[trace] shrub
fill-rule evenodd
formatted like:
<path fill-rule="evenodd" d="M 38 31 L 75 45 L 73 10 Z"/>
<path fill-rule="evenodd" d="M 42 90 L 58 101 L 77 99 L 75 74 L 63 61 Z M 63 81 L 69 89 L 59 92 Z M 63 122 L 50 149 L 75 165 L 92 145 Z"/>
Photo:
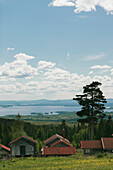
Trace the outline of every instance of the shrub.
<path fill-rule="evenodd" d="M 104 154 L 100 153 L 98 153 L 96 157 L 99 158 L 105 157 L 104 156 Z"/>

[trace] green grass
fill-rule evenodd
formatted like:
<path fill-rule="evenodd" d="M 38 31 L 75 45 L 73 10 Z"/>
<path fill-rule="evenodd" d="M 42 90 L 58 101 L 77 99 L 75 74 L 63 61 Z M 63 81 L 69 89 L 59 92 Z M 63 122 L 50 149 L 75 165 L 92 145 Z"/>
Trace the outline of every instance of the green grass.
<path fill-rule="evenodd" d="M 113 156 L 111 157 L 107 156 L 109 157 L 98 158 L 94 156 L 84 156 L 81 154 L 76 154 L 78 155 L 67 157 L 49 157 L 43 158 L 45 157 L 39 158 L 31 158 L 33 157 L 27 158 L 15 158 L 11 160 L 7 161 L 1 161 L 0 164 L 0 170 L 27 170 L 25 169 L 34 170 L 88 170 L 86 169 L 91 170 L 112 170 L 113 168 Z"/>

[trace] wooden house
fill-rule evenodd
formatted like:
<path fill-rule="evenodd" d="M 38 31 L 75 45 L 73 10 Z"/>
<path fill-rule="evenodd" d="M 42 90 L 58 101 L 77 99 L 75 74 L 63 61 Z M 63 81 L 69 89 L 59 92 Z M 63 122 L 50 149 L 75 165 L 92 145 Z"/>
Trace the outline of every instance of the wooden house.
<path fill-rule="evenodd" d="M 103 152 L 101 140 L 89 140 L 85 141 L 81 141 L 81 149 L 83 149 L 84 154 L 90 155 L 94 154 L 101 153 Z"/>
<path fill-rule="evenodd" d="M 65 138 L 57 134 L 56 134 L 52 136 L 51 137 L 44 141 L 45 146 L 42 148 L 42 155 L 48 156 L 51 155 L 57 156 L 58 155 L 62 156 L 65 155 L 75 155 L 76 153 L 76 148 L 72 146 L 70 142 Z"/>
<path fill-rule="evenodd" d="M 113 138 L 101 138 L 101 140 L 93 140 L 81 141 L 81 149 L 83 149 L 85 155 L 86 154 L 90 155 L 95 154 L 102 153 L 106 152 L 113 153 Z"/>
<path fill-rule="evenodd" d="M 1 151 L 0 155 L 1 153 L 1 158 L 7 157 L 8 158 L 10 154 L 10 148 L 7 147 L 1 144 L 0 145 L 0 153 Z"/>
<path fill-rule="evenodd" d="M 27 156 L 31 156 L 35 155 L 36 151 L 36 149 L 37 141 L 34 140 L 28 137 L 24 136 L 20 136 L 20 137 L 16 139 L 9 143 L 11 152 L 11 156 L 19 157 L 22 156 L 22 157 Z"/>

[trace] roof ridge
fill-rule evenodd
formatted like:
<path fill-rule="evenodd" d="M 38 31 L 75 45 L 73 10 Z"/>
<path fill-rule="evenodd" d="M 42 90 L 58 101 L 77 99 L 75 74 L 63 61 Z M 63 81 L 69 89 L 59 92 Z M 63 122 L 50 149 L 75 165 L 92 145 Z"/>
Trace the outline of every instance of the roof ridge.
<path fill-rule="evenodd" d="M 10 148 L 9 148 L 2 144 L 0 144 L 1 147 L 9 151 L 10 151 Z"/>
<path fill-rule="evenodd" d="M 54 134 L 54 135 L 50 137 L 44 141 L 44 144 L 46 144 L 57 137 L 63 140 L 68 142 L 69 144 L 70 142 L 68 139 L 64 138 L 58 134 Z"/>
<path fill-rule="evenodd" d="M 35 143 L 37 143 L 37 141 L 32 139 L 33 138 L 31 138 L 23 135 L 19 137 L 9 143 L 9 145 L 13 143 L 22 138 L 22 137 L 31 141 Z"/>
<path fill-rule="evenodd" d="M 51 148 L 52 147 L 61 142 L 65 143 L 66 144 L 71 147 L 72 147 L 72 145 L 66 141 L 65 141 L 61 139 L 59 139 L 59 140 L 51 144 Z"/>

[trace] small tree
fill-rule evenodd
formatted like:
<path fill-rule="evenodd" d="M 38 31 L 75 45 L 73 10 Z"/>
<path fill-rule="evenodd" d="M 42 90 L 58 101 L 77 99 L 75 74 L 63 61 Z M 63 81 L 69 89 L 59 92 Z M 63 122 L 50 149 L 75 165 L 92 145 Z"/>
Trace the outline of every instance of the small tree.
<path fill-rule="evenodd" d="M 75 96 L 77 97 L 72 99 L 75 100 L 83 107 L 81 107 L 81 111 L 78 111 L 76 114 L 80 117 L 82 117 L 82 119 L 78 119 L 78 122 L 83 123 L 87 123 L 89 127 L 89 139 L 93 140 L 93 132 L 94 124 L 96 124 L 100 118 L 104 118 L 105 116 L 105 114 L 103 112 L 105 108 L 104 103 L 106 103 L 106 100 L 104 96 L 103 97 L 103 93 L 98 86 L 103 85 L 99 82 L 95 81 L 96 82 L 93 82 L 89 85 L 84 86 L 83 89 L 83 95 L 77 95 Z"/>
<path fill-rule="evenodd" d="M 16 120 L 20 120 L 21 118 L 21 116 L 19 112 L 16 116 Z"/>

